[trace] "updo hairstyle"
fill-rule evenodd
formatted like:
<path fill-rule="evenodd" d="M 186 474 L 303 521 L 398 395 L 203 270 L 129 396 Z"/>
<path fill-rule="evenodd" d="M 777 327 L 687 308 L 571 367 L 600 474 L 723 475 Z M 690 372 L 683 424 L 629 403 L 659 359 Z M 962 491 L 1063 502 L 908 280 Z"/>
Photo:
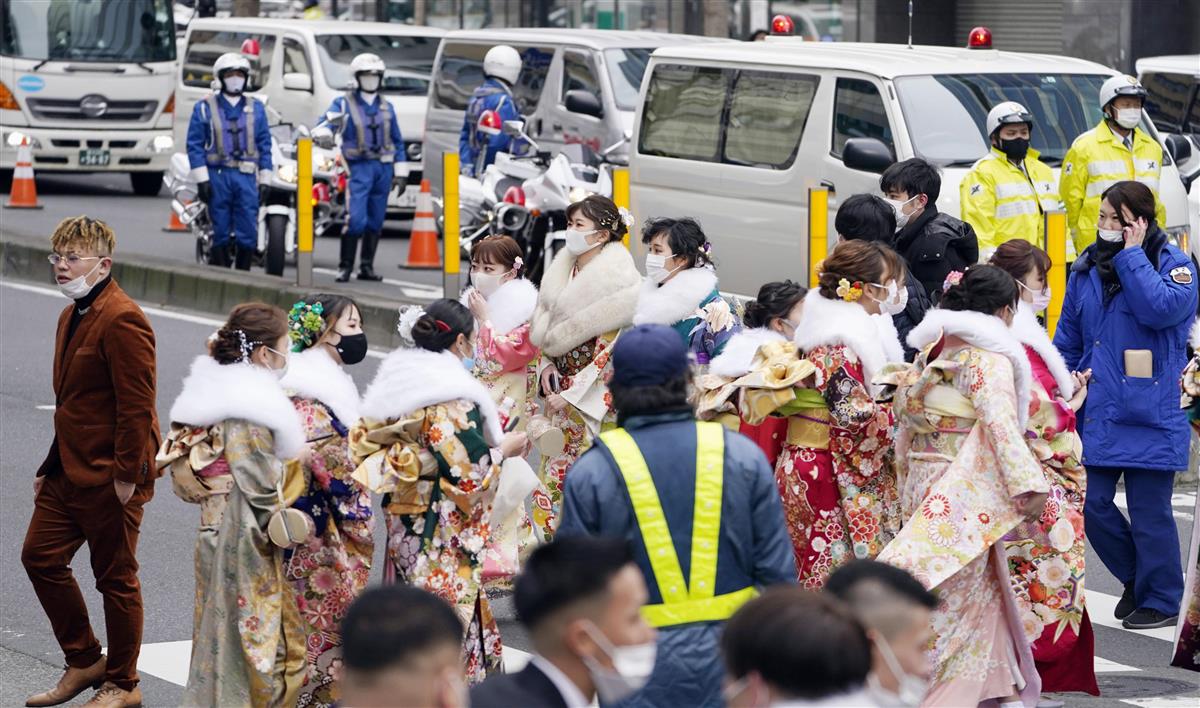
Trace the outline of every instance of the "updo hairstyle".
<path fill-rule="evenodd" d="M 423 349 L 434 352 L 444 352 L 452 346 L 460 334 L 470 338 L 474 327 L 474 317 L 466 307 L 456 300 L 446 299 L 439 299 L 425 308 L 425 312 L 412 326 L 412 339 L 415 345 Z"/>
<path fill-rule="evenodd" d="M 745 303 L 743 321 L 746 326 L 753 328 L 766 327 L 775 319 L 786 319 L 793 308 L 807 295 L 808 289 L 793 281 L 788 280 L 766 283 L 760 289 L 756 299 Z"/>
<path fill-rule="evenodd" d="M 473 246 L 471 256 L 472 264 L 487 264 L 498 265 L 504 268 L 506 272 L 514 270 L 517 260 L 522 257 L 522 249 L 515 239 L 507 235 L 489 235 L 479 241 Z M 519 268 L 516 274 L 520 274 Z"/>
<path fill-rule="evenodd" d="M 1045 278 L 1052 265 L 1052 261 L 1046 252 L 1024 239 L 1017 238 L 1005 242 L 999 245 L 989 260 L 989 264 L 1000 268 L 1017 280 L 1022 280 L 1032 271 L 1036 271 L 1040 277 Z"/>
<path fill-rule="evenodd" d="M 642 230 L 642 242 L 649 245 L 656 236 L 665 234 L 667 245 L 673 256 L 682 257 L 686 260 L 686 268 L 715 265 L 711 253 L 711 246 L 699 223 L 694 219 L 689 217 L 679 218 L 659 217 L 648 220 Z"/>
<path fill-rule="evenodd" d="M 352 308 L 357 308 L 357 303 L 351 298 L 340 294 L 320 293 L 307 296 L 296 303 L 288 314 L 289 336 L 295 352 L 300 352 L 312 347 Z"/>
<path fill-rule="evenodd" d="M 238 304 L 231 311 L 226 323 L 210 337 L 208 347 L 210 356 L 222 366 L 247 361 L 259 346 L 274 346 L 277 341 L 288 333 L 288 317 L 279 307 L 259 302 Z"/>
<path fill-rule="evenodd" d="M 566 216 L 569 222 L 578 212 L 596 224 L 598 229 L 607 231 L 609 235 L 609 242 L 620 241 L 628 234 L 628 229 L 621 216 L 619 209 L 611 199 L 600 195 L 591 195 L 580 201 L 573 203 L 566 208 Z"/>
<path fill-rule="evenodd" d="M 873 284 L 883 285 L 883 279 L 886 274 L 903 285 L 906 279 L 906 269 L 902 260 L 898 254 L 886 245 L 877 241 L 851 240 L 840 242 L 822 264 L 818 280 L 820 296 L 833 300 L 842 299 L 836 294 L 840 281 L 844 279 L 850 283 Z"/>
<path fill-rule="evenodd" d="M 1005 270 L 993 265 L 977 265 L 969 267 L 959 282 L 950 286 L 942 295 L 939 307 L 944 310 L 977 312 L 992 315 L 1005 306 L 1016 308 L 1019 296 L 1017 281 Z"/>

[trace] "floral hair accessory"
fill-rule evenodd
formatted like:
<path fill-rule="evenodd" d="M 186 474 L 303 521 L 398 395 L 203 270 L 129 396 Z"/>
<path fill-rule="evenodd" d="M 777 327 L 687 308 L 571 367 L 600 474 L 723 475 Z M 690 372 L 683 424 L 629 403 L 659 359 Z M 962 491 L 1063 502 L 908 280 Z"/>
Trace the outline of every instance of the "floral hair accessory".
<path fill-rule="evenodd" d="M 942 288 L 943 293 L 947 291 L 952 287 L 958 285 L 962 280 L 964 276 L 964 272 L 955 270 L 948 273 L 944 280 Z"/>
<path fill-rule="evenodd" d="M 524 265 L 523 259 L 519 255 L 514 261 L 512 270 L 517 273 L 520 273 Z"/>
<path fill-rule="evenodd" d="M 635 223 L 635 219 L 630 211 L 624 207 L 618 207 L 618 218 L 627 228 L 631 229 Z"/>
<path fill-rule="evenodd" d="M 249 362 L 251 356 L 253 352 L 253 346 L 248 340 L 245 333 L 242 329 L 238 329 L 234 330 L 239 338 L 239 347 L 241 356 L 238 362 Z"/>
<path fill-rule="evenodd" d="M 844 302 L 857 302 L 862 296 L 864 291 L 862 281 L 855 281 L 852 283 L 845 278 L 839 280 L 836 293 Z"/>
<path fill-rule="evenodd" d="M 289 328 L 288 333 L 293 352 L 300 352 L 314 345 L 321 335 L 325 328 L 325 322 L 323 318 L 323 304 L 319 302 L 309 304 L 303 301 L 295 302 L 288 314 Z"/>
<path fill-rule="evenodd" d="M 401 340 L 401 346 L 412 348 L 416 346 L 415 342 L 412 337 L 412 331 L 415 324 L 421 317 L 425 315 L 425 311 L 422 307 L 415 305 L 407 305 L 400 308 L 397 330 Z"/>

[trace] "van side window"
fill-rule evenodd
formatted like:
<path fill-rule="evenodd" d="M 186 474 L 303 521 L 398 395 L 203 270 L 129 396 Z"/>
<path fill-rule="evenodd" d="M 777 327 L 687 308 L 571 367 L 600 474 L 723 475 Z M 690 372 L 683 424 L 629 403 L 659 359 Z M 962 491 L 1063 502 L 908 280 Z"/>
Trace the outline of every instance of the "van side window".
<path fill-rule="evenodd" d="M 1145 103 L 1145 110 L 1158 129 L 1170 133 L 1180 133 L 1188 108 L 1187 104 L 1194 82 L 1191 76 L 1169 73 L 1147 73 L 1140 80 L 1148 94 Z"/>
<path fill-rule="evenodd" d="M 894 151 L 892 133 L 884 105 L 876 86 L 869 81 L 849 78 L 839 78 L 836 83 L 832 151 L 833 156 L 840 157 L 846 141 L 851 138 L 877 138 Z"/>
<path fill-rule="evenodd" d="M 732 75 L 731 71 L 718 68 L 663 64 L 655 68 L 647 94 L 640 133 L 639 150 L 643 154 L 712 162 L 720 162 L 721 121 L 729 83 Z"/>
<path fill-rule="evenodd" d="M 474 90 L 484 82 L 482 63 L 485 53 L 494 45 L 467 43 L 444 43 L 440 63 L 433 73 L 434 88 L 432 94 L 434 108 L 464 111 Z M 522 70 L 513 91 L 519 111 L 524 115 L 532 114 L 536 109 L 555 50 L 553 46 L 514 45 L 523 60 Z"/>
<path fill-rule="evenodd" d="M 724 162 L 744 165 L 782 169 L 790 167 L 795 158 L 819 80 L 817 76 L 777 72 L 740 71 L 733 87 L 726 127 Z"/>
<path fill-rule="evenodd" d="M 599 100 L 601 99 L 601 88 L 588 58 L 585 54 L 575 51 L 565 51 L 563 58 L 563 73 L 562 96 L 565 96 L 568 91 L 575 90 L 585 91 L 593 95 Z"/>
<path fill-rule="evenodd" d="M 226 31 L 192 31 L 183 64 L 182 76 L 184 85 L 208 88 L 213 78 L 212 67 L 217 58 L 226 52 L 242 52 L 243 44 L 248 40 L 258 41 L 260 53 L 258 57 L 247 56 L 251 65 L 251 75 L 244 90 L 251 92 L 262 89 L 268 83 L 276 36 L 268 34 L 255 34 Z"/>
<path fill-rule="evenodd" d="M 311 71 L 306 51 L 302 45 L 296 40 L 289 38 L 285 38 L 283 44 L 283 73 L 298 73 L 307 75 L 311 75 Z"/>
<path fill-rule="evenodd" d="M 1185 132 L 1196 136 L 1200 136 L 1200 88 L 1193 95 L 1189 113 Z"/>

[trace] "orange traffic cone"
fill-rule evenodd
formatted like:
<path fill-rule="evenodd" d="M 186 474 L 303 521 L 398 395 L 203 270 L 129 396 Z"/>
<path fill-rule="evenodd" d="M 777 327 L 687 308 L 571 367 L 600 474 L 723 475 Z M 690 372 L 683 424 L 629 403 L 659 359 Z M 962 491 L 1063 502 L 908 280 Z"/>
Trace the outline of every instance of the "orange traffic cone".
<path fill-rule="evenodd" d="M 423 179 L 420 186 L 410 238 L 408 256 L 405 268 L 422 269 L 437 269 L 441 267 L 438 245 L 437 229 L 434 217 L 430 183 L 429 179 Z"/>
<path fill-rule="evenodd" d="M 183 224 L 179 217 L 179 215 L 174 208 L 170 208 L 169 224 L 161 230 L 165 232 L 185 232 L 189 231 L 189 228 Z M 182 205 L 186 208 L 186 204 Z"/>
<path fill-rule="evenodd" d="M 37 198 L 31 148 L 28 142 L 28 138 L 24 138 L 18 149 L 17 158 L 12 180 L 9 200 L 4 204 L 4 208 L 41 209 L 42 205 L 38 203 Z"/>

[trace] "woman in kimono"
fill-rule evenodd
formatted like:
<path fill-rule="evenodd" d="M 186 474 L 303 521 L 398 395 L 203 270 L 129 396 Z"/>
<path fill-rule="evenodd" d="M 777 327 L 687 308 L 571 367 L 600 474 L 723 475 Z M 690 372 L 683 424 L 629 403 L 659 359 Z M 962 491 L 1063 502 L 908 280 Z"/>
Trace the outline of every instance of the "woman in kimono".
<path fill-rule="evenodd" d="M 469 681 L 476 683 L 501 670 L 501 638 L 487 598 L 480 587 L 483 552 L 489 538 L 489 518 L 503 460 L 525 455 L 527 446 L 524 432 L 503 434 L 497 410 L 487 389 L 464 366 L 473 353 L 474 317 L 460 302 L 444 299 L 433 302 L 426 310 L 414 306 L 404 310 L 398 327 L 403 345 L 384 360 L 362 401 L 360 422 L 350 432 L 351 455 L 359 465 L 354 477 L 383 495 L 382 503 L 387 531 L 387 547 L 384 582 L 404 582 L 438 595 L 455 609 L 464 626 L 464 663 Z"/>
<path fill-rule="evenodd" d="M 620 331 L 631 324 L 643 280 L 622 240 L 633 220 L 606 197 L 593 195 L 567 208 L 568 227 L 565 250 L 556 256 L 543 278 L 530 329 L 531 342 L 542 350 L 538 371 L 538 384 L 549 423 L 563 432 L 566 443 L 561 453 L 542 457 L 540 475 L 545 489 L 534 492 L 534 523 L 545 541 L 551 539 L 557 527 L 565 476 L 570 465 L 587 449 L 602 429 L 616 424 L 607 385 L 612 347 Z"/>
<path fill-rule="evenodd" d="M 880 389 L 871 382 L 888 362 L 903 362 L 903 353 L 891 319 L 892 310 L 903 306 L 905 268 L 897 254 L 878 242 L 850 241 L 839 244 L 821 266 L 818 288 L 807 293 L 794 337 L 800 362 L 794 349 L 757 362 L 769 387 L 750 388 L 742 395 L 743 420 L 756 425 L 772 414 L 789 419 L 785 440 L 775 464 L 775 473 L 794 547 L 799 583 L 810 589 L 820 588 L 831 572 L 853 558 L 875 558 L 898 528 L 898 500 L 893 458 L 893 429 L 890 404 L 877 400 Z M 770 371 L 793 371 L 782 390 Z"/>
<path fill-rule="evenodd" d="M 351 476 L 355 468 L 349 457 L 348 430 L 358 421 L 359 391 L 344 367 L 356 365 L 365 358 L 368 346 L 357 304 L 345 296 L 321 293 L 296 303 L 289 312 L 289 334 L 293 351 L 282 385 L 296 409 L 312 450 L 302 465 L 304 490 L 292 506 L 312 518 L 315 533 L 304 543 L 288 552 L 286 569 L 305 626 L 308 668 L 298 706 L 332 705 L 339 699 L 334 671 L 341 658 L 340 624 L 351 602 L 363 591 L 369 578 L 374 548 L 374 520 L 369 492 Z"/>
<path fill-rule="evenodd" d="M 184 501 L 200 504 L 200 524 L 195 553 L 195 601 L 192 655 L 183 706 L 294 706 L 305 674 L 305 641 L 303 625 L 285 570 L 285 549 L 274 544 L 266 532 L 269 519 L 299 493 L 298 475 L 285 481 L 285 460 L 303 457 L 307 447 L 299 418 L 278 381 L 289 366 L 287 314 L 274 306 L 253 302 L 234 307 L 226 324 L 209 339 L 209 354 L 197 357 L 170 412 L 171 428 L 158 456 L 159 467 L 170 467 L 174 490 Z"/>
<path fill-rule="evenodd" d="M 1194 522 L 1188 554 L 1185 558 L 1186 572 L 1185 590 L 1182 600 L 1177 627 L 1175 651 L 1171 665 L 1200 672 L 1200 525 Z M 1194 430 L 1200 433 L 1200 320 L 1196 320 L 1191 330 L 1189 343 L 1195 354 L 1184 371 L 1181 381 L 1182 391 L 1181 406 L 1189 411 L 1189 419 Z M 1200 518 L 1200 498 L 1198 498 L 1195 518 Z"/>
<path fill-rule="evenodd" d="M 1025 635 L 1031 647 L 1044 692 L 1078 691 L 1099 695 L 1094 668 L 1094 638 L 1084 598 L 1085 560 L 1084 507 L 1087 474 L 1081 461 L 1082 443 L 1076 429 L 1076 414 L 1087 396 L 1086 375 L 1071 372 L 1035 316 L 1047 307 L 1051 296 L 1045 279 L 1052 262 L 1045 252 L 1021 238 L 1002 243 L 988 261 L 1015 278 L 1020 296 L 1011 331 L 1024 348 L 1031 367 L 1031 408 L 1025 435 L 1050 487 L 1048 498 L 1040 518 L 1025 520 L 1006 537 L 1007 560 Z"/>
<path fill-rule="evenodd" d="M 939 596 L 940 605 L 933 618 L 933 682 L 922 706 L 972 706 L 996 700 L 1001 706 L 1037 705 L 1041 685 L 1024 632 L 1002 540 L 1027 517 L 1038 518 L 1050 486 L 1025 437 L 1030 401 L 1031 370 L 1027 353 L 1008 328 L 1019 301 L 1017 283 L 1002 269 L 986 265 L 950 275 L 939 309 L 931 310 L 908 339 L 920 352 L 905 376 L 897 379 L 895 409 L 900 421 L 897 452 L 905 526 L 877 559 L 907 570 Z"/>
<path fill-rule="evenodd" d="M 711 257 L 711 245 L 697 222 L 689 218 L 657 218 L 647 222 L 642 233 L 642 243 L 649 245 L 645 261 L 646 274 L 632 324 L 659 324 L 669 326 L 676 330 L 687 345 L 701 371 L 705 370 L 713 358 L 720 354 L 727 342 L 741 327 L 736 316 L 718 290 L 714 263 Z"/>

